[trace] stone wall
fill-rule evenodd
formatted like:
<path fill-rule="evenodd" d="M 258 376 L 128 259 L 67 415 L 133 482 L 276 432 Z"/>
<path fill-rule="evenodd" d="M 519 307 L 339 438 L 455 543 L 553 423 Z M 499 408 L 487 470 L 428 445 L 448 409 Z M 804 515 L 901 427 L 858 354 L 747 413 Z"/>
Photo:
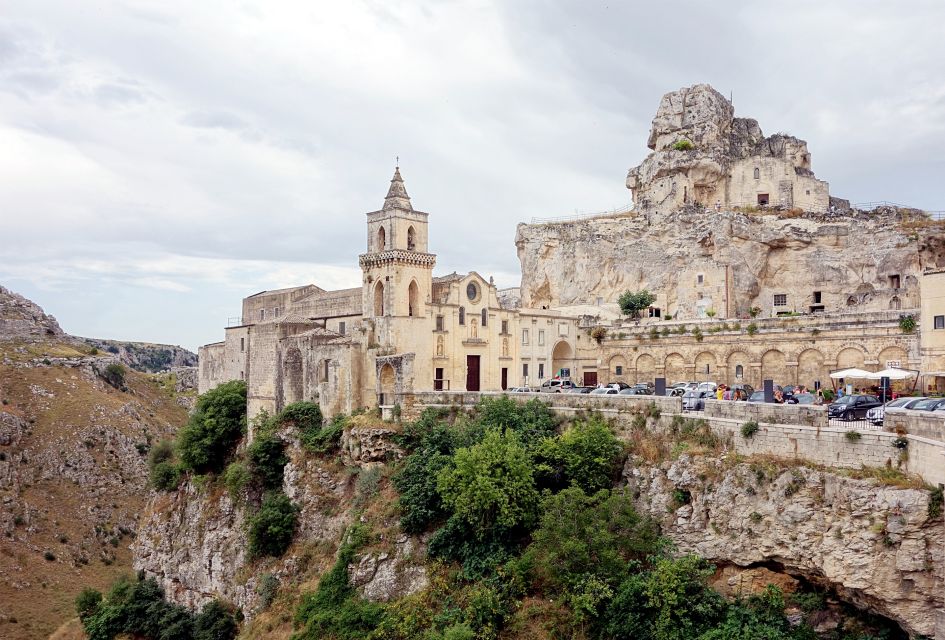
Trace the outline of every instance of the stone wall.
<path fill-rule="evenodd" d="M 945 412 L 937 412 L 917 411 L 898 409 L 889 409 L 884 416 L 884 429 L 891 432 L 901 431 L 914 435 L 932 439 L 945 441 Z M 945 465 L 945 459 L 941 462 Z"/>
<path fill-rule="evenodd" d="M 721 418 L 744 421 L 752 420 L 761 423 L 800 425 L 816 427 L 828 427 L 826 406 L 781 404 L 752 403 L 712 400 L 706 399 L 703 416 L 709 418 Z"/>

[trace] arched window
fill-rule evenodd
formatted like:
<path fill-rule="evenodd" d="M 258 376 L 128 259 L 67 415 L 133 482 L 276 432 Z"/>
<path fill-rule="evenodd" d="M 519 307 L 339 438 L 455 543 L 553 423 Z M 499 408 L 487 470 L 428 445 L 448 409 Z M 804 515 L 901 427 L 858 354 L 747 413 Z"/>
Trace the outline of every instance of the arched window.
<path fill-rule="evenodd" d="M 410 226 L 407 231 L 407 250 L 415 250 L 415 234 L 414 227 Z"/>
<path fill-rule="evenodd" d="M 736 365 L 735 370 L 735 376 L 738 380 L 739 379 L 743 378 L 743 365 L 738 364 L 740 365 Z"/>
<path fill-rule="evenodd" d="M 486 328 L 487 324 L 487 309 L 483 308 L 481 312 L 481 326 Z"/>
<path fill-rule="evenodd" d="M 460 308 L 459 306 L 459 324 L 461 325 L 465 325 L 465 308 L 461 306 Z"/>
<path fill-rule="evenodd" d="M 377 239 L 377 251 L 383 251 L 386 247 L 386 233 L 385 229 L 382 225 L 378 230 Z"/>
<path fill-rule="evenodd" d="M 901 303 L 900 299 L 896 296 L 891 298 L 889 305 L 889 309 L 893 310 L 897 310 L 901 309 Z"/>
<path fill-rule="evenodd" d="M 382 282 L 378 281 L 375 287 L 374 298 L 374 314 L 376 317 L 380 317 L 384 315 L 384 287 Z"/>
<path fill-rule="evenodd" d="M 408 315 L 412 317 L 418 315 L 420 310 L 419 307 L 419 289 L 416 281 L 411 281 L 411 282 L 408 288 Z"/>
<path fill-rule="evenodd" d="M 756 167 L 753 173 L 754 179 L 759 180 L 760 178 L 760 169 Z"/>

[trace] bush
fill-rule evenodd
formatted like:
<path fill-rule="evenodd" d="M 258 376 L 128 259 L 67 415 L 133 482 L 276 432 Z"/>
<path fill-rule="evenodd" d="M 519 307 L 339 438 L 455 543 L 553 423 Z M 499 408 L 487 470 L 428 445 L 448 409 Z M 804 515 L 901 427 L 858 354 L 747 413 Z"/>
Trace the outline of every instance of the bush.
<path fill-rule="evenodd" d="M 694 147 L 693 143 L 687 139 L 682 139 L 675 142 L 672 146 L 673 149 L 679 151 L 685 151 L 692 150 Z"/>
<path fill-rule="evenodd" d="M 608 332 L 606 327 L 600 326 L 594 326 L 590 331 L 590 335 L 599 345 L 606 337 Z"/>
<path fill-rule="evenodd" d="M 232 381 L 220 385 L 199 397 L 195 410 L 185 427 L 180 430 L 177 442 L 180 458 L 185 466 L 200 473 L 211 471 L 216 472 L 223 468 L 229 455 L 244 433 L 246 426 L 246 383 L 242 381 Z"/>
<path fill-rule="evenodd" d="M 235 637 L 237 630 L 236 622 L 231 611 L 217 599 L 206 604 L 194 620 L 193 627 L 194 631 L 193 636 L 194 640 L 228 640 Z"/>
<path fill-rule="evenodd" d="M 266 573 L 261 576 L 256 588 L 256 592 L 260 597 L 260 602 L 259 609 L 267 609 L 272 603 L 277 595 L 279 584 L 279 579 L 273 573 Z"/>
<path fill-rule="evenodd" d="M 154 466 L 163 462 L 171 462 L 174 458 L 174 445 L 172 441 L 166 439 L 158 442 L 151 449 L 149 455 L 149 465 L 153 468 Z"/>
<path fill-rule="evenodd" d="M 259 511 L 249 519 L 249 554 L 251 558 L 266 556 L 280 557 L 291 543 L 295 530 L 297 522 L 298 507 L 293 504 L 285 494 L 279 493 L 271 493 L 266 496 Z"/>
<path fill-rule="evenodd" d="M 222 476 L 223 481 L 232 499 L 237 500 L 241 495 L 250 482 L 252 475 L 247 465 L 240 461 L 236 461 L 229 464 L 225 470 Z"/>
<path fill-rule="evenodd" d="M 746 439 L 750 439 L 759 431 L 759 425 L 755 420 L 751 420 L 744 423 L 741 428 L 741 435 Z"/>
<path fill-rule="evenodd" d="M 102 377 L 108 384 L 115 388 L 120 390 L 124 388 L 125 384 L 125 369 L 121 364 L 113 363 L 106 366 Z"/>
<path fill-rule="evenodd" d="M 267 490 L 281 488 L 283 481 L 284 466 L 288 463 L 288 458 L 285 452 L 285 443 L 275 435 L 268 433 L 262 433 L 257 436 L 247 450 L 247 457 L 254 478 L 262 488 Z"/>
<path fill-rule="evenodd" d="M 558 437 L 546 439 L 541 448 L 539 456 L 541 461 L 538 467 L 539 473 L 548 478 L 553 488 L 571 485 L 580 487 L 585 493 L 592 494 L 602 489 L 610 487 L 621 462 L 622 447 L 608 425 L 598 418 L 587 421 L 576 421 Z M 637 416 L 643 420 L 645 426 L 645 417 Z"/>
<path fill-rule="evenodd" d="M 832 402 L 835 398 L 835 392 L 831 389 L 822 389 L 822 395 L 825 402 Z"/>
<path fill-rule="evenodd" d="M 758 333 L 758 329 L 757 325 L 753 322 L 746 327 L 746 332 L 747 332 L 749 336 L 753 336 L 757 334 Z"/>
<path fill-rule="evenodd" d="M 862 434 L 857 431 L 853 430 L 848 430 L 845 434 L 846 439 L 850 442 L 855 443 L 861 440 Z"/>
<path fill-rule="evenodd" d="M 75 609 L 81 621 L 96 612 L 101 604 L 103 597 L 102 593 L 97 590 L 85 587 L 75 599 Z"/>
<path fill-rule="evenodd" d="M 641 311 L 649 307 L 656 299 L 655 295 L 645 289 L 638 292 L 626 291 L 618 298 L 618 303 L 623 313 L 633 318 L 638 318 Z"/>
<path fill-rule="evenodd" d="M 302 432 L 301 437 L 301 442 L 306 449 L 314 453 L 323 454 L 328 453 L 338 448 L 342 434 L 347 424 L 347 419 L 344 415 L 340 414 L 334 417 L 330 423 L 317 429 L 311 427 Z"/>
<path fill-rule="evenodd" d="M 898 323 L 900 328 L 903 333 L 910 334 L 914 332 L 917 326 L 917 322 L 914 316 L 910 314 L 911 315 L 900 315 Z"/>
<path fill-rule="evenodd" d="M 540 526 L 532 535 L 532 542 L 523 554 L 526 565 L 530 567 L 529 575 L 539 590 L 563 591 L 574 588 L 590 574 L 614 587 L 626 576 L 634 561 L 640 561 L 658 551 L 664 545 L 655 523 L 639 515 L 634 508 L 631 499 L 625 494 L 604 490 L 589 496 L 575 486 L 545 498 Z"/>
<path fill-rule="evenodd" d="M 283 424 L 292 423 L 300 432 L 313 431 L 317 431 L 321 429 L 324 419 L 320 407 L 317 403 L 307 402 L 295 402 L 287 406 L 279 413 L 276 419 L 279 423 Z"/>
<path fill-rule="evenodd" d="M 693 329 L 692 335 L 693 335 L 697 342 L 702 342 L 704 338 L 704 334 L 698 326 Z"/>
<path fill-rule="evenodd" d="M 933 519 L 940 517 L 943 512 L 943 505 L 945 505 L 945 494 L 941 485 L 935 488 L 930 490 L 930 495 L 928 507 L 928 518 Z"/>
<path fill-rule="evenodd" d="M 481 536 L 496 528 L 507 530 L 531 525 L 536 517 L 539 497 L 535 484 L 531 459 L 515 432 L 510 431 L 503 435 L 498 429 L 490 429 L 480 443 L 472 447 L 459 449 L 454 455 L 453 464 L 440 470 L 437 479 L 437 487 L 443 501 L 459 517 L 464 520 Z"/>
<path fill-rule="evenodd" d="M 483 398 L 477 406 L 477 422 L 469 436 L 471 442 L 476 441 L 489 429 L 508 429 L 518 434 L 521 444 L 529 451 L 534 451 L 546 437 L 555 435 L 558 419 L 548 404 L 536 398 L 520 404 L 506 395 L 496 398 Z"/>
<path fill-rule="evenodd" d="M 160 491 L 172 491 L 176 490 L 180 483 L 182 476 L 181 468 L 178 465 L 171 462 L 160 462 L 152 467 L 150 474 L 150 483 L 153 488 Z"/>

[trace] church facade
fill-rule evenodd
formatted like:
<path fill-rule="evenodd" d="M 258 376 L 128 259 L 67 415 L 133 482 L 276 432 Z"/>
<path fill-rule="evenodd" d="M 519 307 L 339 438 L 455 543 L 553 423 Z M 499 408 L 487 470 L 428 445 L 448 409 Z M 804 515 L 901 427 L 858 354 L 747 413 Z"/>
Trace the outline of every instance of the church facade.
<path fill-rule="evenodd" d="M 362 278 L 361 287 L 329 292 L 313 284 L 257 293 L 243 299 L 241 321 L 225 330 L 225 340 L 199 348 L 199 392 L 204 392 L 225 381 L 242 379 L 247 382 L 249 416 L 265 411 L 273 414 L 294 401 L 318 401 L 326 415 L 372 406 L 393 406 L 411 391 L 434 390 L 497 391 L 520 385 L 534 386 L 564 370 L 577 382 L 596 383 L 597 360 L 581 341 L 588 342 L 587 332 L 579 329 L 579 318 L 555 310 L 514 308 L 491 281 L 475 272 L 434 276 L 436 258 L 428 244 L 429 214 L 414 209 L 397 167 L 381 210 L 366 213 L 367 251 L 359 256 Z"/>

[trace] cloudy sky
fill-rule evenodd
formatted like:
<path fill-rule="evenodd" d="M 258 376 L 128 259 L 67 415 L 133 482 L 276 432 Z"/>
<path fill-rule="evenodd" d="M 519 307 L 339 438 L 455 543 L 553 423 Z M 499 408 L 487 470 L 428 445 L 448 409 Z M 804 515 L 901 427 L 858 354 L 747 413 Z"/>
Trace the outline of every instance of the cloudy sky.
<path fill-rule="evenodd" d="M 704 81 L 734 98 L 737 114 L 757 118 L 766 134 L 784 130 L 808 140 L 816 175 L 831 182 L 831 193 L 860 202 L 882 200 L 945 210 L 945 78 L 944 2 L 937 0 L 896 3 L 865 0 L 765 2 L 629 2 L 494 0 L 420 2 L 367 0 L 320 2 L 0 0 L 0 283 L 32 298 L 58 317 L 65 330 L 78 335 L 167 342 L 192 347 L 220 339 L 227 317 L 239 315 L 240 298 L 256 291 L 311 282 L 327 288 L 358 286 L 357 254 L 365 250 L 364 212 L 379 208 L 397 157 L 415 207 L 431 213 L 431 249 L 438 254 L 438 272 L 477 270 L 505 286 L 519 283 L 514 241 L 515 223 L 541 217 L 605 210 L 629 204 L 625 172 L 642 159 L 650 120 L 664 92 Z"/>

